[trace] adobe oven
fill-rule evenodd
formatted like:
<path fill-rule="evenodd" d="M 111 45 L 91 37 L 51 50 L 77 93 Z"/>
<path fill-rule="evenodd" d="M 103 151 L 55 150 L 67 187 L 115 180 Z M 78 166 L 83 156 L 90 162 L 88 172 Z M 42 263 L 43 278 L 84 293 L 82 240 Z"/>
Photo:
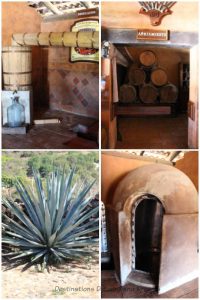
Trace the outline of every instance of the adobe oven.
<path fill-rule="evenodd" d="M 113 197 L 106 205 L 106 213 L 111 251 L 114 259 L 115 268 L 117 276 L 122 286 L 129 282 L 142 286 L 151 287 L 156 287 L 160 294 L 198 277 L 198 255 L 197 251 L 198 223 L 198 215 L 197 192 L 191 180 L 182 172 L 173 167 L 160 164 L 150 164 L 136 169 L 123 178 L 118 185 Z"/>

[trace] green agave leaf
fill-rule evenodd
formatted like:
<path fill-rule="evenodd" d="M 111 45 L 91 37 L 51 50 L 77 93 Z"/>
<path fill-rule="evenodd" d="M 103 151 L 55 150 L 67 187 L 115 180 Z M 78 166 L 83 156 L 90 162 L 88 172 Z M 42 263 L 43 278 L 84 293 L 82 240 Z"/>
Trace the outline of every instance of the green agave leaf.
<path fill-rule="evenodd" d="M 75 255 L 81 255 L 88 256 L 92 256 L 94 255 L 94 251 L 92 250 L 75 249 L 71 248 L 73 249 L 68 248 L 70 249 L 66 249 L 67 252 L 72 254 Z"/>
<path fill-rule="evenodd" d="M 23 222 L 26 227 L 33 232 L 38 237 L 43 241 L 44 241 L 44 239 L 41 233 L 37 227 L 35 227 L 35 226 L 25 214 L 26 213 L 22 212 L 14 202 L 6 201 L 4 198 L 4 203 L 7 207 L 13 211 L 13 212 L 21 222 Z"/>
<path fill-rule="evenodd" d="M 62 259 L 62 257 L 59 252 L 52 248 L 50 248 L 51 251 L 60 262 L 64 261 Z"/>
<path fill-rule="evenodd" d="M 15 261 L 10 261 L 8 266 L 8 264 L 5 265 L 5 271 L 11 270 L 18 267 L 19 266 L 23 265 L 24 263 L 23 264 L 21 260 L 17 260 Z"/>
<path fill-rule="evenodd" d="M 69 238 L 71 236 L 73 236 L 73 238 L 87 234 L 88 234 L 95 231 L 99 230 L 99 226 L 97 226 L 92 228 L 79 232 L 74 234 L 74 233 L 69 234 Z"/>
<path fill-rule="evenodd" d="M 47 205 L 45 208 L 45 225 L 46 233 L 47 241 L 51 235 L 52 227 L 51 219 L 48 207 Z"/>
<path fill-rule="evenodd" d="M 71 258 L 77 259 L 78 258 L 82 260 L 83 256 L 88 256 L 91 254 L 86 252 L 87 251 L 80 253 L 82 252 L 78 252 L 71 250 L 63 250 L 61 251 L 60 249 L 59 253 L 61 254 L 62 253 L 64 259 L 65 257 L 65 259 L 70 257 Z"/>
<path fill-rule="evenodd" d="M 74 170 L 72 170 L 66 181 L 66 187 L 62 184 L 61 185 L 61 192 L 58 202 L 59 200 L 59 208 L 57 210 L 57 214 L 55 220 L 54 226 L 53 228 L 53 232 L 57 231 L 60 225 L 60 223 L 63 217 L 65 205 L 65 203 L 67 199 L 69 193 L 68 191 L 70 188 L 74 172 Z M 62 183 L 65 181 L 63 179 Z"/>
<path fill-rule="evenodd" d="M 2 225 L 7 225 L 5 226 L 11 230 L 11 231 L 16 232 L 17 232 L 25 237 L 30 239 L 31 240 L 39 242 L 42 241 L 39 238 L 34 235 L 32 235 L 32 232 L 27 229 L 24 227 L 23 227 L 12 219 L 10 219 L 7 215 L 3 214 L 3 217 L 7 219 L 9 223 L 7 224 L 2 223 Z"/>
<path fill-rule="evenodd" d="M 86 220 L 87 220 L 93 215 L 97 212 L 99 211 L 99 207 L 93 209 L 83 217 L 77 222 L 74 224 L 67 226 L 66 224 L 65 229 L 64 227 L 58 236 L 57 236 L 56 240 L 59 241 L 66 237 L 70 232 L 74 232 L 72 231 L 76 228 Z"/>
<path fill-rule="evenodd" d="M 89 237 L 81 240 L 74 240 L 66 242 L 64 241 L 56 243 L 55 246 L 59 247 L 60 248 L 65 247 L 65 249 L 71 248 L 74 247 L 91 246 L 89 245 L 97 244 L 99 241 L 99 239 L 96 239 L 94 238 Z"/>
<path fill-rule="evenodd" d="M 26 208 L 28 214 L 34 225 L 41 229 L 41 225 L 37 215 L 34 208 L 32 201 L 27 191 L 24 187 L 22 182 L 19 181 L 21 180 L 17 180 L 16 183 L 16 188 Z"/>
<path fill-rule="evenodd" d="M 32 258 L 31 261 L 32 263 L 36 261 L 40 258 L 45 254 L 47 253 L 47 252 L 46 248 L 45 250 L 40 251 L 37 255 Z"/>
<path fill-rule="evenodd" d="M 10 238 L 2 238 L 2 243 L 9 244 L 15 246 L 19 246 L 33 248 L 34 246 L 34 248 L 39 246 L 41 245 L 35 244 L 37 245 L 33 244 L 32 244 L 23 240 L 16 239 Z"/>
<path fill-rule="evenodd" d="M 69 211 L 68 211 L 66 216 L 62 223 L 61 229 L 60 230 L 58 236 L 58 240 L 60 237 L 59 235 L 63 233 L 61 232 L 60 232 L 64 226 L 65 228 L 69 223 L 69 222 L 73 220 L 73 216 L 78 208 L 80 204 L 83 200 L 85 196 L 91 188 L 93 185 L 95 181 L 93 181 L 90 185 L 86 186 L 82 192 L 81 192 L 77 198 L 72 204 L 72 206 L 71 206 Z"/>
<path fill-rule="evenodd" d="M 11 256 L 15 256 L 13 255 L 24 253 L 20 251 L 16 253 L 15 252 L 3 253 L 2 254 L 3 257 Z"/>
<path fill-rule="evenodd" d="M 44 255 L 46 255 L 44 254 L 48 251 L 45 250 L 43 251 L 42 251 L 34 257 L 32 258 L 31 262 L 27 263 L 22 270 L 22 272 L 26 271 L 27 269 L 31 267 L 34 263 Z"/>
<path fill-rule="evenodd" d="M 90 198 L 92 197 L 89 197 L 86 199 L 81 203 L 80 204 L 80 205 L 74 214 L 73 219 L 74 223 L 78 221 L 76 220 L 79 220 L 82 216 L 88 212 L 91 212 L 92 208 L 88 207 L 92 199 Z M 63 225 L 60 227 L 63 228 Z"/>
<path fill-rule="evenodd" d="M 97 226 L 99 226 L 99 221 L 95 219 L 95 220 L 90 221 L 83 225 L 74 229 L 71 233 L 72 234 L 79 233 L 77 232 L 82 232 L 89 228 L 91 229 Z"/>
<path fill-rule="evenodd" d="M 77 254 L 73 254 L 73 253 L 69 251 L 68 253 L 64 251 L 62 251 L 59 249 L 60 250 L 56 251 L 57 256 L 59 257 L 61 261 L 69 259 L 73 260 L 79 258 L 77 259 L 82 260 L 83 256 L 84 255 Z"/>
<path fill-rule="evenodd" d="M 45 212 L 45 206 L 46 202 L 45 204 L 46 199 L 42 184 L 42 182 L 38 172 L 34 170 L 33 171 L 33 175 L 34 175 L 36 191 L 38 196 L 38 204 L 42 213 L 42 214 L 44 218 Z"/>
<path fill-rule="evenodd" d="M 77 227 L 78 226 L 89 219 L 91 217 L 97 213 L 99 212 L 99 207 L 97 207 L 95 208 L 90 210 L 81 216 L 81 217 L 76 223 Z M 97 219 L 98 221 L 98 218 Z"/>
<path fill-rule="evenodd" d="M 33 193 L 29 187 L 26 187 L 27 191 L 30 196 L 32 200 L 32 204 L 34 208 L 33 209 L 35 212 L 36 213 L 41 225 L 41 229 L 40 231 L 44 233 L 45 233 L 44 215 L 43 214 L 41 208 L 40 208 L 38 199 L 35 197 Z"/>
<path fill-rule="evenodd" d="M 41 249 L 36 249 L 34 250 L 33 248 L 32 250 L 24 251 L 18 255 L 11 258 L 9 259 L 12 260 L 17 259 L 32 255 L 36 253 L 42 252 L 41 251 Z"/>
<path fill-rule="evenodd" d="M 67 196 L 67 200 L 65 204 L 64 210 L 64 214 L 66 214 L 68 209 L 70 205 L 73 200 L 73 196 L 75 192 L 77 187 L 77 183 L 75 183 L 73 187 L 71 189 Z"/>
<path fill-rule="evenodd" d="M 55 188 L 56 183 L 55 180 L 55 173 L 54 175 L 53 171 L 47 179 L 47 196 L 49 207 L 50 214 L 52 218 L 52 223 L 53 221 L 53 214 L 55 213 L 56 209 L 56 205 Z"/>
<path fill-rule="evenodd" d="M 33 245 L 35 245 L 39 246 L 44 247 L 44 244 L 38 243 L 30 240 L 24 237 L 23 236 L 12 232 L 6 231 L 6 232 L 8 235 L 16 237 L 20 239 L 20 240 L 24 240 L 28 242 L 28 243 L 32 245 L 29 246 Z"/>
<path fill-rule="evenodd" d="M 52 235 L 51 236 L 49 239 L 48 243 L 49 247 L 52 247 L 54 243 L 56 240 L 56 238 L 57 232 L 56 232 Z"/>
<path fill-rule="evenodd" d="M 81 203 L 79 208 L 81 212 L 87 205 L 89 205 L 92 199 L 93 198 L 89 197 L 87 198 Z"/>

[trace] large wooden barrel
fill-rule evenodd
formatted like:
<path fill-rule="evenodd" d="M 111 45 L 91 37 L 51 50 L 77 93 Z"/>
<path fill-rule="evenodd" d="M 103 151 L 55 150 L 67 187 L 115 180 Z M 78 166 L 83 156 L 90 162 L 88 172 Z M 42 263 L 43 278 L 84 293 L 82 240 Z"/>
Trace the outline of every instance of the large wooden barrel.
<path fill-rule="evenodd" d="M 137 92 L 135 87 L 129 84 L 125 84 L 120 87 L 120 103 L 132 103 L 136 102 L 137 98 Z"/>
<path fill-rule="evenodd" d="M 148 67 L 146 68 L 152 67 L 156 64 L 157 58 L 154 52 L 149 50 L 145 50 L 147 51 L 143 51 L 140 55 L 139 58 L 140 62 L 143 66 Z"/>
<path fill-rule="evenodd" d="M 10 47 L 4 47 L 2 50 L 2 58 L 3 76 L 3 80 L 4 90 L 8 90 L 12 91 L 17 90 L 21 90 L 23 91 L 30 90 L 32 81 L 32 55 L 31 48 L 26 46 L 24 47 L 12 46 L 8 46 Z"/>
<path fill-rule="evenodd" d="M 132 65 L 129 70 L 128 72 L 128 76 L 129 82 L 130 84 L 139 86 L 140 85 L 144 84 L 146 79 L 146 75 L 144 70 L 140 68 L 138 68 L 134 65 Z"/>
<path fill-rule="evenodd" d="M 144 84 L 144 85 L 140 87 L 139 94 L 140 100 L 144 103 L 148 104 L 152 104 L 156 102 L 158 94 L 158 89 L 156 87 L 149 83 L 150 84 Z"/>
<path fill-rule="evenodd" d="M 160 102 L 163 103 L 176 103 L 176 101 L 178 97 L 178 90 L 176 86 L 170 83 L 164 86 L 160 89 Z"/>
<path fill-rule="evenodd" d="M 160 68 L 155 68 L 151 73 L 151 80 L 153 84 L 157 86 L 161 86 L 166 85 L 168 81 L 168 77 L 164 69 Z"/>

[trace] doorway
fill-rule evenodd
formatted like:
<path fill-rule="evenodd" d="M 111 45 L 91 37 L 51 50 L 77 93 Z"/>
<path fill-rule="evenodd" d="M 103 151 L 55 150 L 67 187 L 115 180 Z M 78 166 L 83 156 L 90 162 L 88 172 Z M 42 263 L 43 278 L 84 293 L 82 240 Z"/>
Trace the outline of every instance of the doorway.
<path fill-rule="evenodd" d="M 132 272 L 136 272 L 136 274 L 142 274 L 146 277 L 152 278 L 153 285 L 158 286 L 159 271 L 160 263 L 161 248 L 162 228 L 163 217 L 164 213 L 164 209 L 162 204 L 159 199 L 151 195 L 147 195 L 139 199 L 139 204 L 135 207 L 134 205 L 132 212 L 132 241 L 133 257 Z"/>
<path fill-rule="evenodd" d="M 198 63 L 198 36 L 194 33 L 185 33 L 184 37 L 178 32 L 170 32 L 170 40 L 167 42 L 150 42 L 138 41 L 136 38 L 136 30 L 118 29 L 103 29 L 102 34 L 102 40 L 110 40 L 109 46 L 112 51 L 104 51 L 102 62 L 102 76 L 106 75 L 106 80 L 108 88 L 102 92 L 102 125 L 106 131 L 108 141 L 104 148 L 137 149 L 142 149 L 146 148 L 151 149 L 177 149 L 198 148 L 198 142 Z M 153 67 L 164 69 L 167 75 L 167 79 L 163 86 L 152 87 L 152 79 L 147 70 L 142 69 L 147 73 L 146 79 L 140 72 L 135 73 L 141 83 L 132 83 L 130 88 L 125 87 L 121 91 L 126 93 L 129 103 L 125 103 L 120 90 L 121 86 L 131 83 L 128 77 L 129 70 L 134 63 L 138 69 L 138 63 L 140 55 L 145 50 L 155 52 L 157 60 Z M 140 92 L 140 87 L 144 85 L 148 85 L 146 90 L 150 89 L 153 97 L 153 102 L 148 103 L 149 99 L 146 99 Z M 177 96 L 170 104 L 171 98 L 160 97 L 161 91 L 178 90 Z M 168 97 L 168 91 L 164 94 Z M 139 68 L 144 66 L 140 63 Z"/>
<path fill-rule="evenodd" d="M 190 57 L 189 48 L 182 48 L 150 46 L 141 45 L 139 46 L 116 46 L 119 51 L 127 54 L 129 63 L 126 69 L 118 64 L 117 69 L 117 79 L 119 100 L 117 104 L 118 137 L 117 148 L 148 148 L 152 149 L 161 148 L 172 148 L 170 149 L 188 148 L 188 115 L 189 89 L 190 79 L 189 75 Z M 147 130 L 148 132 L 148 146 L 146 138 Z"/>

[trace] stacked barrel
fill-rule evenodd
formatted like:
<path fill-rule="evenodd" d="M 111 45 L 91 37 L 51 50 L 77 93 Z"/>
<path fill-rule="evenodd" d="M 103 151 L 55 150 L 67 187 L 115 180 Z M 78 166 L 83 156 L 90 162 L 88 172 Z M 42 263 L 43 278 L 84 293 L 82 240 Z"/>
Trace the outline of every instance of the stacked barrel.
<path fill-rule="evenodd" d="M 129 104 L 133 103 L 154 104 L 172 104 L 176 102 L 178 95 L 178 90 L 176 86 L 168 81 L 168 77 L 166 71 L 162 68 L 158 66 L 158 61 L 156 56 L 153 51 L 148 50 L 141 53 L 139 57 L 140 65 L 132 64 L 128 71 L 127 78 L 128 83 L 124 84 L 120 87 L 120 103 Z"/>

